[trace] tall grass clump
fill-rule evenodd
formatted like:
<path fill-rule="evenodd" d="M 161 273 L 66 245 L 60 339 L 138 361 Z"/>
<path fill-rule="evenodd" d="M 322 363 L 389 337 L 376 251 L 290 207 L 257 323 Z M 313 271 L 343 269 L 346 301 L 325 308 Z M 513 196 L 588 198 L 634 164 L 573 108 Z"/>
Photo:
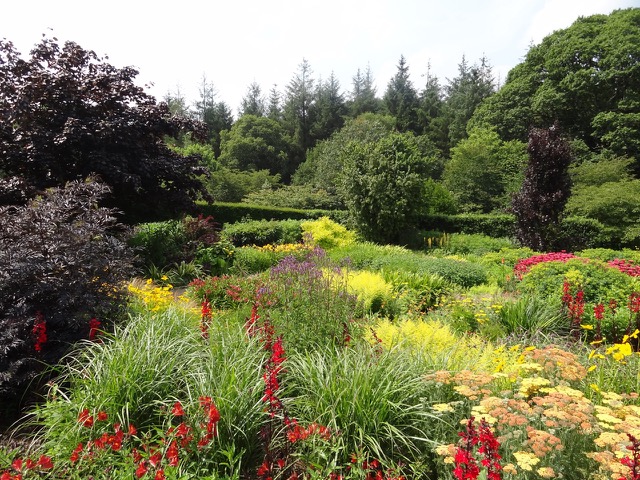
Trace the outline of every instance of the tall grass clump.
<path fill-rule="evenodd" d="M 250 458 L 256 455 L 259 444 L 258 434 L 263 417 L 261 405 L 261 376 L 264 353 L 257 342 L 247 339 L 241 325 L 212 325 L 205 340 L 198 327 L 198 318 L 186 309 L 170 308 L 157 314 L 145 313 L 132 317 L 127 326 L 116 330 L 113 337 L 92 344 L 77 353 L 52 387 L 46 402 L 36 411 L 34 420 L 42 426 L 41 438 L 44 448 L 61 461 L 58 468 L 64 468 L 77 445 L 87 441 L 87 426 L 78 421 L 84 411 L 101 412 L 123 426 L 134 425 L 139 439 L 156 437 L 171 426 L 166 415 L 177 400 L 184 405 L 185 411 L 192 413 L 199 409 L 199 398 L 211 397 L 220 413 L 217 443 L 221 448 L 234 450 L 234 463 L 241 464 L 243 456 Z M 217 452 L 207 461 L 212 471 L 224 461 Z"/>
<path fill-rule="evenodd" d="M 429 385 L 423 380 L 423 372 L 411 358 L 399 350 L 378 351 L 364 344 L 353 348 L 343 349 L 320 349 L 290 359 L 287 380 L 287 389 L 291 397 L 287 406 L 297 418 L 320 423 L 338 434 L 332 450 L 327 452 L 327 462 L 338 465 L 348 465 L 352 457 L 375 459 L 387 466 L 402 464 L 409 465 L 414 469 L 412 478 L 421 478 L 430 462 L 430 449 L 433 444 L 434 427 L 440 420 L 429 412 L 424 400 L 429 394 Z"/>

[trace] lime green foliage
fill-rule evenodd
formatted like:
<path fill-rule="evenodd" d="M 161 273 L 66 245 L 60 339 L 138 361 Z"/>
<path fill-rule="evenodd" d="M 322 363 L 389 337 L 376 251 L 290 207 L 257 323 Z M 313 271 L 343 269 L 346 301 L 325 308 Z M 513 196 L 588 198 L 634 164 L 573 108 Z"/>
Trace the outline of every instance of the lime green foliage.
<path fill-rule="evenodd" d="M 605 248 L 594 248 L 592 249 L 587 249 L 577 252 L 576 255 L 581 257 L 600 260 L 606 262 L 616 259 L 624 259 L 640 263 L 640 251 L 638 250 L 628 249 L 616 250 Z"/>
<path fill-rule="evenodd" d="M 355 242 L 355 233 L 327 217 L 322 217 L 317 220 L 302 222 L 300 225 L 304 236 L 307 234 L 311 235 L 312 243 L 326 250 L 338 247 L 348 246 Z"/>
<path fill-rule="evenodd" d="M 395 301 L 393 287 L 390 283 L 387 283 L 381 274 L 365 270 L 355 271 L 345 270 L 337 274 L 334 272 L 325 270 L 325 274 L 336 279 L 339 285 L 343 282 L 346 284 L 347 291 L 358 298 L 359 305 L 363 312 L 368 313 L 379 313 L 388 315 L 393 314 L 395 307 Z"/>

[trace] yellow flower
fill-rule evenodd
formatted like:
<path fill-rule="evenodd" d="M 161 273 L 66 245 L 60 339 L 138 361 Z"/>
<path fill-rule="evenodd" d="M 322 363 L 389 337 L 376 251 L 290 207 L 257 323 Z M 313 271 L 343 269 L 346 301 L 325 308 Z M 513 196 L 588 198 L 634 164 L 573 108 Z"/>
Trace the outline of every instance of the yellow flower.
<path fill-rule="evenodd" d="M 534 466 L 540 462 L 540 459 L 533 454 L 533 453 L 521 451 L 513 452 L 513 456 L 514 456 L 519 467 L 527 471 L 532 471 Z"/>
<path fill-rule="evenodd" d="M 594 328 L 594 326 L 590 324 L 582 324 L 579 326 L 583 329 L 588 330 L 593 330 Z"/>
<path fill-rule="evenodd" d="M 454 409 L 452 405 L 448 403 L 440 403 L 436 404 L 433 404 L 431 408 L 436 411 L 444 413 L 445 412 L 454 412 Z"/>

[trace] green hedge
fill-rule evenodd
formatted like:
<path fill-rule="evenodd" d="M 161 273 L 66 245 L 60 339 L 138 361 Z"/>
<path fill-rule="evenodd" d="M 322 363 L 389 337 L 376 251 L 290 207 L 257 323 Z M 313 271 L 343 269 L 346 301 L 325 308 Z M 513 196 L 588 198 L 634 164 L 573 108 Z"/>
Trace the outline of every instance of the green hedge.
<path fill-rule="evenodd" d="M 255 245 L 262 246 L 269 244 L 297 243 L 302 240 L 302 236 L 301 220 L 253 220 L 233 223 L 225 225 L 222 232 L 223 238 L 229 241 L 236 247 Z"/>
<path fill-rule="evenodd" d="M 506 214 L 495 215 L 485 214 L 465 214 L 449 215 L 439 214 L 426 216 L 420 226 L 424 229 L 450 233 L 482 234 L 494 237 L 513 237 L 515 232 L 515 221 L 514 216 Z"/>
<path fill-rule="evenodd" d="M 197 202 L 198 209 L 203 215 L 207 216 L 211 215 L 217 223 L 224 224 L 234 223 L 244 220 L 300 220 L 315 219 L 326 216 L 342 224 L 346 219 L 347 214 L 343 211 L 313 210 L 308 210 L 279 207 L 271 207 L 260 205 L 253 205 L 245 203 L 235 203 L 217 202 L 213 204 L 207 204 L 204 202 Z"/>

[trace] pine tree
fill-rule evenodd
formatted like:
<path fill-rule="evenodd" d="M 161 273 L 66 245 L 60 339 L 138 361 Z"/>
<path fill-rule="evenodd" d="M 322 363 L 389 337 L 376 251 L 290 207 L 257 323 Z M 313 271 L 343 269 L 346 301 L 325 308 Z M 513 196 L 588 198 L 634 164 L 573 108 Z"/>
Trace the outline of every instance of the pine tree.
<path fill-rule="evenodd" d="M 377 113 L 380 109 L 380 101 L 376 97 L 376 90 L 372 73 L 369 65 L 363 75 L 359 68 L 352 80 L 353 89 L 350 94 L 349 112 L 350 116 L 354 118 L 364 113 L 368 112 Z"/>
<path fill-rule="evenodd" d="M 239 108 L 239 117 L 248 114 L 258 116 L 265 116 L 266 112 L 265 101 L 259 85 L 254 81 L 249 86 L 246 93 L 241 102 L 241 106 Z"/>
<path fill-rule="evenodd" d="M 419 128 L 417 111 L 419 107 L 418 95 L 409 77 L 409 68 L 404 57 L 405 56 L 401 56 L 397 69 L 397 73 L 390 81 L 384 96 L 384 102 L 388 112 L 396 118 L 396 125 L 398 130 L 402 132 L 412 131 L 417 133 Z"/>
<path fill-rule="evenodd" d="M 340 129 L 344 124 L 344 117 L 346 114 L 346 107 L 344 99 L 344 95 L 340 92 L 340 84 L 332 71 L 331 75 L 327 81 L 319 83 L 316 93 L 315 108 L 316 112 L 315 119 L 312 129 L 312 135 L 314 142 L 325 139 L 331 136 L 335 131 Z"/>

